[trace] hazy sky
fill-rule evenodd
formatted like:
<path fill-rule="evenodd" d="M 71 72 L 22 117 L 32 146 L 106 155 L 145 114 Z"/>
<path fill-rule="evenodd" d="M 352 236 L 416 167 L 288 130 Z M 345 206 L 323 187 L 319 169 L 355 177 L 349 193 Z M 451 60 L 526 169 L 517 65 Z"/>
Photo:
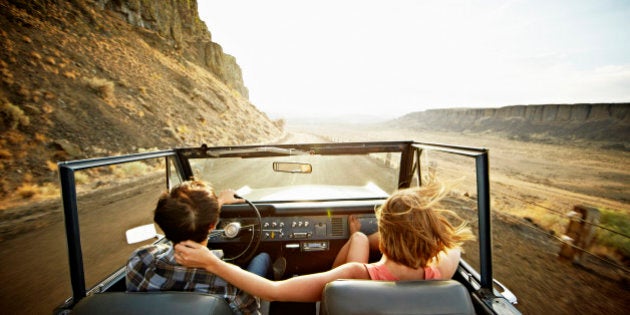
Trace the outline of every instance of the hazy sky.
<path fill-rule="evenodd" d="M 198 0 L 200 18 L 206 22 L 214 41 L 220 44 L 225 52 L 236 57 L 253 104 L 274 118 L 310 115 L 365 114 L 393 117 L 430 108 L 463 107 L 497 107 L 509 105 L 527 104 L 630 101 L 630 0 L 527 0 L 517 1 L 481 0 L 397 0 L 387 1 L 357 0 L 329 0 L 307 1 L 285 0 L 241 0 L 219 1 Z"/>

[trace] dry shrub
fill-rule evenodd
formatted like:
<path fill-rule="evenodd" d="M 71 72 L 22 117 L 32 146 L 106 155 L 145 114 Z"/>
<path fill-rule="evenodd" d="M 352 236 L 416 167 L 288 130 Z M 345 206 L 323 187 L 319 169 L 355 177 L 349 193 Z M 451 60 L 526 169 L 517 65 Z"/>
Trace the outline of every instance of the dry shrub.
<path fill-rule="evenodd" d="M 76 79 L 76 75 L 77 76 L 75 72 L 73 71 L 65 71 L 63 74 L 66 78 L 71 79 Z"/>
<path fill-rule="evenodd" d="M 2 78 L 4 83 L 7 85 L 12 85 L 15 83 L 13 75 L 9 70 L 3 67 L 4 68 L 0 69 L 0 74 L 2 74 Z"/>
<path fill-rule="evenodd" d="M 538 216 L 538 223 L 548 231 L 552 231 L 556 234 L 561 234 L 565 231 L 568 224 L 568 219 L 565 217 L 561 217 L 554 213 L 550 213 L 546 212 L 548 213 L 543 213 Z"/>
<path fill-rule="evenodd" d="M 114 169 L 114 175 L 119 178 L 122 178 L 140 176 L 149 173 L 150 167 L 146 164 L 140 161 L 132 162 L 119 165 Z"/>
<path fill-rule="evenodd" d="M 35 137 L 34 137 L 37 142 L 39 142 L 43 143 L 47 141 L 48 140 L 46 136 L 47 135 L 45 135 L 41 133 L 35 133 Z"/>
<path fill-rule="evenodd" d="M 33 181 L 33 175 L 29 172 L 25 174 L 24 173 L 23 180 L 23 181 L 29 183 Z"/>
<path fill-rule="evenodd" d="M 17 129 L 20 125 L 24 126 L 28 126 L 30 124 L 30 120 L 28 116 L 24 112 L 22 109 L 15 105 L 14 105 L 7 100 L 3 100 L 0 109 L 0 116 L 4 122 L 5 125 L 12 129 Z"/>
<path fill-rule="evenodd" d="M 46 64 L 42 64 L 43 69 L 51 73 L 56 75 L 59 74 L 59 69 L 56 67 Z"/>
<path fill-rule="evenodd" d="M 55 93 L 54 93 L 50 91 L 45 91 L 43 92 L 44 96 L 44 99 L 47 100 L 51 100 L 55 99 L 56 96 Z"/>
<path fill-rule="evenodd" d="M 36 59 L 39 60 L 41 60 L 43 58 L 39 53 L 35 52 L 31 52 L 31 56 Z"/>
<path fill-rule="evenodd" d="M 8 143 L 16 145 L 16 144 L 20 144 L 24 142 L 25 140 L 25 136 L 21 132 L 14 130 L 8 130 L 10 131 L 5 132 L 3 136 L 4 136 L 4 140 L 8 141 Z"/>
<path fill-rule="evenodd" d="M 114 83 L 106 79 L 98 78 L 94 77 L 85 80 L 85 81 L 89 87 L 100 95 L 104 99 L 110 99 L 114 94 Z"/>
<path fill-rule="evenodd" d="M 60 194 L 60 189 L 56 183 L 46 183 L 42 186 L 35 184 L 25 182 L 21 186 L 16 189 L 16 194 L 24 199 L 32 199 L 36 197 L 41 198 L 41 197 L 46 198 L 55 197 Z"/>
<path fill-rule="evenodd" d="M 42 111 L 47 114 L 53 113 L 54 109 L 50 104 L 44 103 L 42 106 Z"/>
<path fill-rule="evenodd" d="M 10 150 L 4 149 L 0 149 L 0 160 L 10 160 L 12 158 L 12 154 Z"/>
<path fill-rule="evenodd" d="M 612 247 L 607 246 L 598 244 L 594 244 L 590 247 L 589 251 L 595 255 L 599 257 L 604 257 L 619 264 L 623 264 L 624 261 L 627 261 L 627 256 L 617 249 Z"/>
<path fill-rule="evenodd" d="M 602 246 L 608 247 L 613 249 L 621 255 L 625 257 L 630 257 L 630 239 L 624 236 L 630 234 L 630 214 L 608 209 L 600 209 L 600 225 L 605 227 L 609 230 L 603 229 L 597 229 L 595 235 L 595 242 Z M 612 232 L 610 231 L 616 231 L 619 233 Z"/>
<path fill-rule="evenodd" d="M 54 93 L 50 91 L 44 91 L 44 99 L 47 100 L 52 100 L 56 98 L 56 97 L 55 93 Z"/>
<path fill-rule="evenodd" d="M 20 86 L 18 89 L 17 93 L 24 98 L 29 99 L 31 94 L 29 89 L 28 88 L 24 86 Z"/>
<path fill-rule="evenodd" d="M 49 170 L 52 171 L 57 171 L 58 167 L 57 163 L 50 161 L 46 161 L 46 165 Z"/>
<path fill-rule="evenodd" d="M 84 185 L 90 182 L 90 177 L 87 173 L 83 172 L 76 172 L 74 173 L 75 179 L 75 183 L 79 185 Z"/>
<path fill-rule="evenodd" d="M 182 134 L 187 134 L 189 131 L 187 127 L 188 126 L 183 125 L 181 125 L 177 127 L 176 128 L 177 133 Z"/>
<path fill-rule="evenodd" d="M 60 189 L 58 184 L 56 183 L 45 183 L 44 185 L 40 187 L 40 195 L 44 196 L 45 197 L 55 197 L 60 195 Z"/>
<path fill-rule="evenodd" d="M 30 199 L 37 195 L 39 192 L 38 186 L 33 184 L 28 183 L 24 183 L 19 187 L 18 187 L 16 191 L 18 195 L 22 197 L 24 199 Z"/>

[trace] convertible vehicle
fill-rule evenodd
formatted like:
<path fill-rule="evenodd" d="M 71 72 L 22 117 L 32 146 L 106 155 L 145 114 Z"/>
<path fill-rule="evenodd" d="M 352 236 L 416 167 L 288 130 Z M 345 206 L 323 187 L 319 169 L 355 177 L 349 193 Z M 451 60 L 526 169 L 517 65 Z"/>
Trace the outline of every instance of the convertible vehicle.
<path fill-rule="evenodd" d="M 247 202 L 223 206 L 218 227 L 209 237 L 208 248 L 223 250 L 224 259 L 241 266 L 257 253 L 267 251 L 273 258 L 284 257 L 287 263 L 284 278 L 329 270 L 336 254 L 349 237 L 348 219 L 351 214 L 359 217 L 362 231 L 368 234 L 376 231 L 375 208 L 397 189 L 421 185 L 430 177 L 466 177 L 464 181 L 473 187 L 464 194 L 448 196 L 455 204 L 468 205 L 475 215 L 478 250 L 477 269 L 462 258 L 452 280 L 426 281 L 379 281 L 339 279 L 328 284 L 322 294 L 322 301 L 315 303 L 263 302 L 262 313 L 274 314 L 518 314 L 516 297 L 492 277 L 489 163 L 487 149 L 408 141 L 378 142 L 312 143 L 181 148 L 59 163 L 68 250 L 72 296 L 54 310 L 54 314 L 232 314 L 226 301 L 218 296 L 189 292 L 164 292 L 136 293 L 126 292 L 124 265 L 134 249 L 142 245 L 166 241 L 152 221 L 152 213 L 160 193 L 185 180 L 193 178 L 211 183 L 217 191 L 233 188 Z M 464 165 L 470 172 L 453 171 L 455 165 Z M 373 253 L 371 259 L 378 259 L 380 253 Z M 469 200 L 457 203 L 459 197 Z"/>

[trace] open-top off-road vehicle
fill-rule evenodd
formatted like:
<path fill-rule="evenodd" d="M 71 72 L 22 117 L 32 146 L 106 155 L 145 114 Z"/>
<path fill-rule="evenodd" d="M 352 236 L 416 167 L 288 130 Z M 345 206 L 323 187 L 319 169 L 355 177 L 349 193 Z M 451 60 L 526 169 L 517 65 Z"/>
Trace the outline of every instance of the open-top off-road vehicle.
<path fill-rule="evenodd" d="M 359 216 L 362 231 L 368 234 L 376 230 L 375 209 L 396 189 L 420 185 L 429 173 L 442 177 L 441 163 L 468 163 L 471 174 L 464 174 L 477 189 L 465 194 L 477 212 L 478 272 L 463 257 L 452 280 L 426 281 L 397 281 L 339 280 L 327 284 L 320 303 L 297 303 L 277 302 L 265 303 L 262 312 L 276 314 L 520 314 L 514 306 L 516 299 L 510 292 L 493 279 L 490 216 L 490 192 L 488 151 L 484 149 L 409 141 L 383 142 L 312 143 L 183 148 L 59 163 L 73 296 L 56 308 L 55 313 L 120 314 L 125 313 L 148 314 L 168 313 L 197 314 L 230 314 L 230 309 L 222 298 L 210 295 L 186 292 L 126 293 L 124 264 L 133 250 L 141 245 L 166 241 L 152 223 L 152 211 L 161 192 L 187 179 L 195 178 L 211 183 L 217 191 L 232 188 L 249 203 L 224 205 L 216 232 L 210 235 L 208 247 L 223 250 L 225 258 L 240 265 L 258 252 L 267 252 L 273 257 L 284 257 L 287 263 L 285 277 L 329 270 L 340 247 L 349 239 L 348 216 Z M 465 198 L 455 195 L 448 198 Z"/>

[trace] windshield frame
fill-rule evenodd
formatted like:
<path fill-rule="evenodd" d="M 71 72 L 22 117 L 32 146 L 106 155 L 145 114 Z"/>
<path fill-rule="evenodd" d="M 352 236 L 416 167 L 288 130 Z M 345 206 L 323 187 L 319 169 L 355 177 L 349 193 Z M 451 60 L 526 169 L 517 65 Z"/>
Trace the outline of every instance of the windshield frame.
<path fill-rule="evenodd" d="M 384 142 L 353 142 L 286 144 L 260 145 L 229 146 L 209 147 L 205 144 L 197 148 L 179 148 L 175 149 L 182 162 L 182 166 L 183 178 L 194 178 L 194 170 L 191 165 L 190 159 L 211 158 L 234 157 L 246 158 L 303 155 L 353 155 L 351 154 L 362 155 L 372 153 L 385 153 L 389 152 L 396 153 L 401 153 L 400 168 L 398 179 L 398 188 L 408 187 L 408 180 L 413 162 L 412 141 L 388 141 Z"/>

